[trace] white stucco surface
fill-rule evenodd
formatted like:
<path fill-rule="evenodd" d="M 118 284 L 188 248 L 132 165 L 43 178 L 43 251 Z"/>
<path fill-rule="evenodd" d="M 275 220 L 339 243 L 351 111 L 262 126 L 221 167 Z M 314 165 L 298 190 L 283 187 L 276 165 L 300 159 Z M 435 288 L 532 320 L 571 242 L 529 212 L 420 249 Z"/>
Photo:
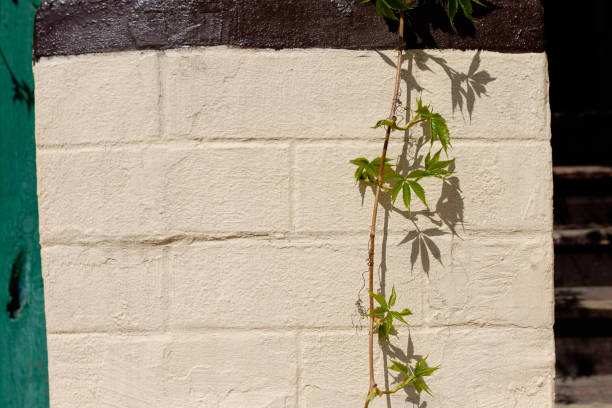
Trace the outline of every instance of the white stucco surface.
<path fill-rule="evenodd" d="M 350 158 L 379 155 L 383 132 L 369 127 L 388 113 L 393 84 L 392 52 L 329 50 L 260 50 L 212 47 L 152 52 L 124 52 L 43 59 L 35 65 L 38 181 L 52 407 L 354 408 L 362 405 L 368 385 L 366 320 L 359 316 L 356 301 L 367 297 L 362 276 L 366 271 L 367 243 L 373 194 L 355 186 Z M 554 370 L 552 243 L 552 180 L 546 55 L 470 51 L 408 51 L 400 100 L 413 108 L 418 95 L 448 118 L 456 158 L 454 187 L 425 182 L 429 204 L 436 212 L 411 219 L 405 212 L 381 210 L 376 260 L 387 294 L 395 283 L 399 308 L 411 308 L 410 329 L 400 326 L 394 349 L 376 353 L 379 385 L 394 383 L 384 367 L 393 358 L 429 355 L 429 362 L 442 368 L 427 382 L 436 397 L 400 392 L 388 401 L 395 407 L 446 408 L 553 408 Z M 389 157 L 412 163 L 420 128 L 405 145 L 404 134 L 394 133 Z M 388 407 L 382 398 L 373 407 Z M 416 239 L 416 225 L 425 236 Z M 425 210 L 414 201 L 414 211 Z"/>

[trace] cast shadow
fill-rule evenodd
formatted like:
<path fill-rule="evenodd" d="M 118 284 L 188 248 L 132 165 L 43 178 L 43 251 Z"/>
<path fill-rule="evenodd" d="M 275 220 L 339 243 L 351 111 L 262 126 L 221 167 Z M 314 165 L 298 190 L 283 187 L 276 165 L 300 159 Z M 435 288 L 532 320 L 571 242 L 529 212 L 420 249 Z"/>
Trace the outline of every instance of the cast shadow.
<path fill-rule="evenodd" d="M 384 376 L 384 383 L 385 389 L 390 389 L 396 383 L 402 380 L 401 376 L 389 371 L 388 367 L 391 360 L 395 360 L 407 365 L 412 365 L 418 361 L 426 357 L 415 352 L 413 341 L 410 332 L 405 350 L 396 346 L 389 342 L 381 345 L 385 375 Z M 413 404 L 413 408 L 427 408 L 427 402 L 421 400 L 421 395 L 416 392 L 411 386 L 403 389 L 405 396 L 405 401 Z M 391 408 L 391 395 L 386 396 L 387 407 Z"/>
<path fill-rule="evenodd" d="M 486 88 L 488 84 L 496 79 L 489 74 L 486 70 L 481 69 L 481 50 L 477 51 L 472 58 L 471 62 L 465 73 L 451 67 L 444 58 L 419 50 L 415 50 L 404 53 L 404 61 L 407 61 L 407 68 L 402 70 L 402 77 L 408 86 L 409 91 L 415 90 L 419 93 L 426 89 L 419 85 L 411 70 L 415 64 L 420 71 L 428 71 L 432 72 L 430 65 L 433 63 L 441 67 L 444 72 L 450 80 L 450 93 L 453 113 L 458 109 L 463 116 L 466 110 L 471 122 L 471 120 L 477 98 L 487 96 L 487 92 Z M 388 56 L 381 52 L 377 52 L 384 62 L 393 67 L 397 66 Z"/>
<path fill-rule="evenodd" d="M 13 88 L 13 97 L 12 99 L 14 103 L 25 103 L 27 107 L 29 113 L 31 113 L 34 106 L 34 90 L 23 80 L 19 80 L 15 75 L 2 49 L 0 48 L 0 59 L 4 64 L 10 76 Z"/>
<path fill-rule="evenodd" d="M 385 259 L 388 231 L 388 218 L 391 213 L 397 214 L 409 221 L 413 227 L 399 243 L 398 246 L 411 244 L 411 273 L 419 259 L 424 272 L 429 275 L 432 259 L 443 265 L 440 248 L 435 242 L 438 237 L 449 235 L 460 238 L 457 227 L 463 226 L 464 214 L 464 204 L 460 186 L 459 176 L 452 176 L 442 181 L 441 191 L 435 205 L 428 210 L 409 211 L 393 204 L 389 194 L 381 195 L 380 204 L 384 210 L 384 221 L 382 239 L 382 255 L 380 273 L 381 282 L 384 282 L 385 266 Z M 395 171 L 404 176 L 414 169 L 421 167 L 428 149 L 422 150 L 429 145 L 427 131 L 424 136 L 417 139 L 412 139 L 406 133 L 402 152 L 397 160 Z M 429 224 L 426 228 L 420 226 L 422 219 Z M 452 171 L 455 167 L 450 167 Z M 382 287 L 384 293 L 384 283 Z"/>
<path fill-rule="evenodd" d="M 381 195 L 380 204 L 383 208 L 381 247 L 381 257 L 378 271 L 381 293 L 387 297 L 389 290 L 386 285 L 387 265 L 386 261 L 389 235 L 389 218 L 392 213 L 400 215 L 410 222 L 413 227 L 397 245 L 410 245 L 411 274 L 419 261 L 424 272 L 429 275 L 433 261 L 444 266 L 440 248 L 436 242 L 439 237 L 449 236 L 461 239 L 459 232 L 464 222 L 464 207 L 459 174 L 443 179 L 439 197 L 429 210 L 408 211 L 392 204 L 389 192 Z M 413 69 L 432 71 L 431 64 L 436 64 L 441 67 L 450 80 L 450 88 L 453 110 L 458 109 L 462 114 L 467 113 L 471 119 L 477 100 L 486 95 L 486 85 L 494 80 L 481 66 L 480 51 L 475 53 L 466 72 L 462 72 L 450 66 L 445 59 L 429 54 L 424 51 L 411 51 L 406 53 L 403 61 L 406 67 L 401 73 L 401 77 L 407 91 L 407 95 L 401 95 L 396 117 L 399 122 L 409 116 L 414 95 L 426 90 L 417 81 Z M 404 133 L 402 150 L 395 163 L 395 171 L 405 176 L 411 171 L 423 166 L 424 159 L 430 148 L 430 138 L 429 129 L 424 125 L 416 132 L 423 135 L 415 138 L 410 130 Z M 388 364 L 391 359 L 400 361 L 408 365 L 424 357 L 416 354 L 410 335 L 405 350 L 386 342 L 382 347 L 385 375 L 385 389 L 389 389 L 399 381 L 388 369 Z M 419 408 L 426 408 L 427 404 L 413 388 L 409 387 L 404 390 L 407 401 Z M 395 67 L 395 63 L 385 54 L 379 53 L 382 59 L 391 66 Z M 363 199 L 368 188 L 366 184 L 360 183 L 359 189 Z M 364 313 L 364 305 L 359 299 L 356 303 L 362 317 Z M 391 408 L 391 397 L 387 395 L 387 406 Z M 362 292 L 366 285 L 365 276 Z M 450 170 L 455 170 L 452 163 Z"/>

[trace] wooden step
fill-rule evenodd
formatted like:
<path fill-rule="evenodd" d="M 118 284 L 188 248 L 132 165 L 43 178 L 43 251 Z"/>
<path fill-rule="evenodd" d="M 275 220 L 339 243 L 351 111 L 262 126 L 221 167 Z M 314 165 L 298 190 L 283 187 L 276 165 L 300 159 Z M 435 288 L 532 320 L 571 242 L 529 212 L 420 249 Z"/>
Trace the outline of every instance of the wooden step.
<path fill-rule="evenodd" d="M 597 287 L 593 286 L 589 287 L 561 287 L 555 289 L 555 315 L 557 319 L 612 319 L 612 286 Z"/>

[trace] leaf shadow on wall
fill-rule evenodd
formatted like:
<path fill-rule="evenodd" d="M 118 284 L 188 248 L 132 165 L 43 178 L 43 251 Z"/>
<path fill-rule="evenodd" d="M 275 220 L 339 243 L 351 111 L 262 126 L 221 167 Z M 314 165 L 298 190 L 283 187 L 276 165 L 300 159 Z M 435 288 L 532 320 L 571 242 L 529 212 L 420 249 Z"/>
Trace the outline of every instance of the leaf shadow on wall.
<path fill-rule="evenodd" d="M 387 268 L 386 257 L 387 253 L 389 220 L 391 213 L 396 213 L 409 220 L 413 227 L 397 245 L 410 247 L 411 274 L 420 258 L 421 269 L 429 276 L 432 260 L 443 266 L 442 254 L 436 240 L 440 237 L 449 235 L 459 238 L 458 226 L 463 226 L 464 218 L 464 203 L 460 183 L 460 174 L 448 177 L 443 182 L 440 194 L 434 207 L 428 210 L 412 211 L 403 210 L 393 205 L 389 194 L 382 194 L 380 203 L 384 210 L 379 279 L 382 294 L 387 297 L 386 278 Z M 424 51 L 412 51 L 405 54 L 404 61 L 408 67 L 401 72 L 402 81 L 406 83 L 407 95 L 401 96 L 396 114 L 398 121 L 405 120 L 409 113 L 416 93 L 420 94 L 426 89 L 417 82 L 413 72 L 414 67 L 422 71 L 432 71 L 427 63 L 432 62 L 440 66 L 450 81 L 450 93 L 453 111 L 459 110 L 463 116 L 466 111 L 470 121 L 478 98 L 486 95 L 486 85 L 495 79 L 481 68 L 480 51 L 476 52 L 466 73 L 459 71 L 449 66 L 445 59 L 431 55 Z M 405 132 L 401 154 L 397 158 L 395 171 L 405 176 L 412 170 L 422 167 L 425 156 L 429 149 L 429 128 L 423 124 L 421 137 L 417 138 L 412 137 L 410 131 Z M 415 353 L 410 335 L 405 349 L 387 343 L 382 346 L 383 360 L 385 371 L 385 387 L 390 390 L 393 377 L 388 369 L 390 358 L 408 364 L 424 357 Z M 413 403 L 415 407 L 426 408 L 428 403 L 420 401 L 420 395 L 410 387 L 405 389 L 407 402 Z M 395 67 L 395 63 L 384 54 L 378 53 L 389 66 Z M 360 297 L 356 303 L 362 316 L 364 309 Z M 366 187 L 363 183 L 360 187 L 362 198 L 366 191 Z M 391 397 L 387 394 L 387 407 L 391 408 Z M 429 224 L 425 228 L 420 225 L 425 222 Z M 449 169 L 454 172 L 454 162 Z"/>
<path fill-rule="evenodd" d="M 408 69 L 402 69 L 402 79 L 407 83 L 409 94 L 413 91 L 420 93 L 426 89 L 419 84 L 412 72 L 414 65 L 421 71 L 426 71 L 433 72 L 429 64 L 434 63 L 440 66 L 449 79 L 451 84 L 450 91 L 453 114 L 457 109 L 463 114 L 466 110 L 471 120 L 477 98 L 486 97 L 486 86 L 496 79 L 489 74 L 486 70 L 481 69 L 481 50 L 477 51 L 473 57 L 467 72 L 459 71 L 450 66 L 445 59 L 426 52 L 417 50 L 408 52 L 404 54 L 404 61 L 408 60 Z M 389 65 L 395 68 L 395 62 L 382 52 L 377 51 L 382 60 Z M 408 107 L 411 99 L 407 99 Z"/>
<path fill-rule="evenodd" d="M 34 105 L 34 90 L 27 84 L 25 80 L 19 80 L 15 75 L 7 59 L 5 54 L 0 47 L 0 60 L 5 66 L 10 76 L 13 88 L 13 99 L 12 99 L 14 103 L 20 102 L 26 104 L 28 110 L 28 114 L 32 112 Z"/>
<path fill-rule="evenodd" d="M 384 359 L 385 383 L 385 389 L 390 389 L 391 387 L 388 361 L 391 359 L 401 361 L 408 362 L 412 360 L 418 361 L 426 357 L 426 356 L 415 353 L 414 346 L 411 335 L 409 335 L 406 350 L 399 347 L 395 346 L 389 342 L 384 344 L 382 348 Z M 414 405 L 415 408 L 427 408 L 427 402 L 420 402 L 420 396 L 411 386 L 403 389 L 406 395 L 406 400 Z M 391 399 L 390 395 L 387 395 L 387 406 L 391 408 Z M 402 378 L 392 378 L 398 383 Z"/>

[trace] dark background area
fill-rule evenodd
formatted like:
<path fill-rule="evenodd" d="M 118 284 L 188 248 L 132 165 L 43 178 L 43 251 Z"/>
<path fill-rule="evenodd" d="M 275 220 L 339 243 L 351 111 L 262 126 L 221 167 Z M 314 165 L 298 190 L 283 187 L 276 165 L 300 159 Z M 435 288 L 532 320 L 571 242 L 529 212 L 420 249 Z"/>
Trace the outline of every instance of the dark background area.
<path fill-rule="evenodd" d="M 546 45 L 549 60 L 551 120 L 555 192 L 554 197 L 555 223 L 554 227 L 555 255 L 556 320 L 555 329 L 557 360 L 557 401 L 559 405 L 577 403 L 597 403 L 612 404 L 612 248 L 610 244 L 612 233 L 612 173 L 610 148 L 612 136 L 612 69 L 608 62 L 612 53 L 612 24 L 608 18 L 612 13 L 612 3 L 608 0 L 597 0 L 579 3 L 544 0 Z"/>

